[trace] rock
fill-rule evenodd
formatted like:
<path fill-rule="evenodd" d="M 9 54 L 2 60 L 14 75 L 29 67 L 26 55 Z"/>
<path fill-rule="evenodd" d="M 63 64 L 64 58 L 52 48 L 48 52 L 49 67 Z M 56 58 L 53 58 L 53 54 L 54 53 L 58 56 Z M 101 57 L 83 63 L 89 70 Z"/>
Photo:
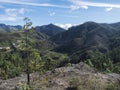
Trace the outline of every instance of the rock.
<path fill-rule="evenodd" d="M 64 67 L 56 68 L 55 70 L 51 71 L 47 71 L 46 73 L 42 74 L 41 74 L 37 72 L 33 73 L 29 76 L 31 76 L 31 86 L 32 84 L 34 88 L 35 87 L 39 89 L 35 89 L 38 90 L 40 89 L 38 88 L 45 88 L 45 90 L 64 90 L 71 86 L 69 84 L 72 79 L 73 81 L 73 78 L 77 79 L 80 83 L 84 83 L 80 85 L 85 85 L 83 84 L 88 83 L 90 84 L 94 82 L 95 81 L 96 81 L 98 86 L 99 84 L 99 82 L 103 84 L 108 83 L 115 82 L 120 83 L 120 74 L 113 73 L 109 74 L 95 73 L 94 69 L 93 69 L 86 64 L 82 62 L 81 62 L 77 64 L 72 64 L 72 66 L 68 67 Z M 28 75 L 24 74 L 19 77 L 14 78 L 6 80 L 0 80 L 0 90 L 14 90 L 15 87 L 19 88 L 19 86 L 26 84 L 27 80 L 27 76 Z M 103 90 L 105 89 L 100 89 Z M 77 83 L 76 81 L 75 83 Z M 96 90 L 98 90 L 97 88 Z"/>
<path fill-rule="evenodd" d="M 84 72 L 82 73 L 89 72 L 95 72 L 94 69 L 93 69 L 89 66 L 86 64 L 82 62 L 81 62 L 77 64 L 72 64 L 72 66 L 68 67 L 62 67 L 55 69 L 55 72 L 59 73 L 70 72 L 77 72 L 75 73 Z"/>
<path fill-rule="evenodd" d="M 77 64 L 74 64 L 72 65 L 74 68 L 84 72 L 94 72 L 94 69 L 92 68 L 88 65 L 82 62 L 81 62 Z"/>
<path fill-rule="evenodd" d="M 111 74 L 108 74 L 108 76 L 111 80 L 112 82 L 116 82 L 120 83 L 120 74 L 113 73 L 109 73 Z"/>

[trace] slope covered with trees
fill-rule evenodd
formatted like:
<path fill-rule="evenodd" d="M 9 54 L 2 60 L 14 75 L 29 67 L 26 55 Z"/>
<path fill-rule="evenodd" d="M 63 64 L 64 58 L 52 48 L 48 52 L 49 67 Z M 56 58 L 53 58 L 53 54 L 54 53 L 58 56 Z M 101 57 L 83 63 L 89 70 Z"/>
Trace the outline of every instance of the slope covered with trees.
<path fill-rule="evenodd" d="M 29 56 L 30 62 L 30 72 L 51 70 L 57 67 L 64 66 L 68 66 L 72 64 L 70 63 L 78 63 L 82 61 L 88 64 L 97 70 L 104 72 L 113 72 L 120 73 L 120 44 L 119 39 L 120 41 L 120 36 L 119 23 L 111 24 L 103 24 L 92 22 L 86 22 L 84 24 L 72 27 L 65 31 L 66 30 L 58 30 L 61 28 L 54 28 L 54 25 L 46 25 L 41 28 L 45 27 L 43 31 L 46 31 L 42 32 L 40 28 L 40 30 L 36 30 L 29 35 L 28 41 L 29 49 L 32 52 L 29 52 L 30 58 Z M 10 50 L 3 49 L 5 50 L 0 49 L 1 58 L 0 69 L 1 74 L 2 78 L 6 79 L 12 77 L 14 77 L 21 74 L 22 73 L 27 71 L 25 71 L 26 65 L 26 55 L 24 51 L 23 52 L 23 48 L 25 44 L 25 35 L 24 31 L 20 30 L 19 31 L 5 32 L 1 32 L 0 35 L 0 48 L 10 47 Z M 45 32 L 51 32 L 54 31 L 53 35 L 49 35 Z M 50 27 L 50 31 L 49 30 Z"/>
<path fill-rule="evenodd" d="M 102 71 L 106 71 L 108 63 L 111 63 L 111 66 L 116 67 L 116 72 L 119 72 L 120 68 L 119 65 L 120 63 L 118 58 L 119 56 L 119 45 L 120 45 L 119 41 L 119 37 L 120 31 L 118 27 L 120 26 L 120 24 L 119 23 L 109 24 L 101 23 L 90 22 L 86 22 L 86 23 L 76 26 L 69 28 L 69 30 L 58 34 L 50 38 L 50 39 L 58 45 L 54 50 L 55 51 L 63 53 L 67 53 L 71 58 L 71 62 L 73 63 L 77 63 L 81 61 L 82 61 L 86 62 L 90 64 L 96 68 L 100 70 L 100 67 L 103 67 Z M 116 55 L 113 54 L 115 53 Z M 100 64 L 102 65 L 97 65 Z M 111 69 L 110 71 L 112 71 Z"/>

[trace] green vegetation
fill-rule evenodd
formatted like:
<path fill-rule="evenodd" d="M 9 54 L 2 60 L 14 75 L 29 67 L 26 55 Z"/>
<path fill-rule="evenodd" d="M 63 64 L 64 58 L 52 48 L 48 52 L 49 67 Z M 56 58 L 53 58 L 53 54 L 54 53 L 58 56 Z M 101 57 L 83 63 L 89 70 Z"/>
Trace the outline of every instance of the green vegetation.
<path fill-rule="evenodd" d="M 82 78 L 84 77 L 79 78 L 81 77 L 74 77 L 70 80 L 69 85 L 70 83 L 70 87 L 69 87 L 65 90 L 84 90 L 82 89 L 87 90 L 119 90 L 120 87 L 119 84 L 115 83 L 110 83 L 99 81 L 99 79 L 97 79 L 97 78 L 93 76 L 89 76 L 89 77 L 84 78 L 86 77 Z"/>
<path fill-rule="evenodd" d="M 85 62 L 92 67 L 95 68 L 101 72 L 112 73 L 112 72 L 116 73 L 120 73 L 120 65 L 119 67 L 120 63 L 120 62 L 119 62 L 115 60 L 119 60 L 119 52 L 115 53 L 116 52 L 112 52 L 112 54 L 116 53 L 114 54 L 117 55 L 111 58 L 110 55 L 108 55 L 101 53 L 98 51 L 89 51 L 90 58 L 86 59 Z M 114 58 L 116 59 L 111 59 Z M 117 50 L 119 50 L 118 48 Z"/>
<path fill-rule="evenodd" d="M 29 51 L 29 61 L 30 73 L 38 71 L 41 72 L 48 70 L 51 70 L 57 67 L 66 66 L 70 66 L 72 62 L 73 63 L 77 63 L 81 61 L 83 61 L 85 62 L 92 67 L 101 72 L 109 73 L 112 72 L 116 73 L 120 73 L 120 49 L 118 39 L 113 38 L 110 45 L 109 45 L 111 49 L 109 52 L 105 53 L 103 52 L 106 46 L 104 44 L 102 47 L 94 46 L 90 48 L 81 44 L 85 43 L 83 41 L 83 40 L 87 42 L 87 43 L 91 43 L 90 40 L 86 41 L 87 39 L 87 34 L 83 37 L 82 32 L 85 33 L 87 33 L 87 31 L 90 33 L 97 35 L 100 34 L 96 32 L 96 34 L 92 32 L 89 30 L 86 31 L 82 30 L 81 32 L 78 30 L 76 34 L 80 33 L 80 36 L 79 35 L 77 36 L 82 38 L 81 39 L 76 37 L 70 30 L 69 33 L 69 34 L 67 40 L 71 40 L 73 41 L 71 42 L 73 43 L 68 45 L 63 48 L 59 48 L 64 52 L 67 48 L 68 51 L 72 49 L 74 53 L 70 54 L 69 53 L 67 54 L 60 53 L 53 51 L 49 51 L 54 48 L 54 43 L 52 42 L 43 34 L 37 29 L 37 31 L 33 31 L 32 29 L 32 33 L 28 33 L 29 35 L 29 37 L 27 39 L 27 49 L 26 46 L 26 33 L 24 29 L 24 31 L 20 31 L 2 32 L 0 34 L 0 47 L 10 47 L 10 51 L 2 50 L 0 50 L 0 76 L 4 79 L 15 77 L 26 71 L 26 58 L 27 60 L 26 52 Z M 61 38 L 57 37 L 54 39 L 57 39 L 59 41 L 59 39 L 63 38 L 63 40 L 60 41 L 61 44 L 63 42 L 65 37 L 61 37 Z M 94 28 L 100 25 L 98 24 L 92 23 L 93 25 L 95 24 L 95 27 L 94 26 L 91 28 Z M 82 26 L 84 29 L 84 25 L 77 27 L 75 28 L 79 30 Z M 71 38 L 71 36 L 69 36 L 70 35 L 74 36 L 77 39 L 72 40 L 73 38 Z M 26 27 L 25 25 L 24 28 L 25 29 L 25 27 L 30 29 L 29 27 L 32 23 Z M 54 27 L 53 25 L 49 25 L 49 27 Z M 96 37 L 92 37 L 94 41 L 94 39 Z M 63 35 L 61 36 L 67 36 L 65 35 L 67 34 Z M 115 45 L 119 45 L 117 46 L 115 48 Z M 102 31 L 100 32 L 104 32 L 106 31 Z M 104 42 L 100 42 L 98 43 L 102 43 Z M 82 47 L 80 46 L 78 45 L 82 45 Z M 68 30 L 67 32 L 64 33 L 68 33 Z M 103 38 L 102 41 L 104 41 Z M 80 39 L 80 44 L 79 42 Z M 80 47 L 75 47 L 78 46 Z M 78 50 L 75 49 L 77 48 Z"/>
<path fill-rule="evenodd" d="M 48 52 L 43 56 L 43 60 L 45 61 L 46 69 L 47 67 L 49 71 L 49 69 L 55 69 L 53 68 L 64 66 L 70 62 L 70 59 L 68 55 L 67 54 L 63 54 L 55 52 L 50 51 Z"/>
<path fill-rule="evenodd" d="M 24 67 L 23 64 L 24 66 L 24 60 L 18 56 L 21 54 L 17 53 L 13 53 L 7 52 L 5 53 L 0 53 L 0 60 L 1 58 L 0 63 L 0 76 L 4 79 L 12 78 L 17 76 L 21 74 Z"/>
<path fill-rule="evenodd" d="M 38 29 L 36 32 L 31 26 L 32 24 L 29 19 L 26 18 L 25 21 L 24 30 L 18 31 L 4 32 L 0 32 L 0 47 L 4 48 L 0 50 L 0 78 L 2 79 L 6 79 L 13 78 L 20 75 L 20 74 L 24 73 L 31 74 L 29 73 L 39 72 L 40 74 L 46 72 L 44 71 L 52 70 L 58 67 L 67 66 L 71 66 L 72 63 L 77 63 L 81 61 L 85 62 L 86 63 L 100 72 L 105 73 L 116 73 L 120 74 L 120 54 L 119 39 L 116 39 L 117 36 L 112 37 L 112 41 L 110 36 L 114 31 L 111 32 L 110 35 L 107 35 L 109 31 L 104 28 L 98 24 L 94 23 L 91 24 L 94 26 L 89 25 L 89 23 L 86 24 L 88 25 L 83 25 L 79 27 L 74 27 L 75 30 L 70 29 L 70 31 L 65 31 L 65 33 L 54 35 L 56 34 L 55 30 L 52 34 L 52 37 L 50 32 L 48 32 L 49 29 L 43 33 L 39 32 L 39 28 L 45 29 L 42 27 L 38 27 Z M 81 90 L 85 87 L 85 90 L 97 90 L 105 88 L 107 90 L 118 90 L 119 86 L 115 83 L 111 83 L 103 85 L 103 84 L 98 81 L 95 77 L 91 77 L 87 80 L 81 80 L 81 78 L 76 77 L 71 79 L 70 82 L 70 86 L 67 90 Z M 20 90 L 27 90 L 25 89 L 29 87 L 27 85 L 21 86 Z M 6 47 L 10 47 L 10 50 L 6 49 Z M 51 42 L 51 37 L 54 40 L 52 41 Z M 51 27 L 52 26 L 50 24 L 49 27 Z M 55 26 L 53 25 L 52 25 L 53 28 Z M 86 26 L 89 26 L 87 29 Z M 82 28 L 81 32 L 79 29 L 81 29 Z M 63 32 L 63 30 L 61 31 L 59 32 Z M 99 26 L 99 29 L 95 29 L 98 28 Z"/>

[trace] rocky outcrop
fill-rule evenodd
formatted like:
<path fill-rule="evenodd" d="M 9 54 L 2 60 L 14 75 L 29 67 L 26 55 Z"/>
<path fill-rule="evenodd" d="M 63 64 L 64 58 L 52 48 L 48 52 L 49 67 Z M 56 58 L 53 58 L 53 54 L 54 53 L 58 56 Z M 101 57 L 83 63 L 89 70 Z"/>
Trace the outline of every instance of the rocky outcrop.
<path fill-rule="evenodd" d="M 75 85 L 80 85 L 78 84 L 85 86 L 83 85 L 90 87 L 96 86 L 96 90 L 106 90 L 102 88 L 98 89 L 100 88 L 98 88 L 100 84 L 104 84 L 104 85 L 108 83 L 108 84 L 111 83 L 117 83 L 119 86 L 120 82 L 120 74 L 113 73 L 107 74 L 97 73 L 90 67 L 82 62 L 78 63 L 80 64 L 73 64 L 69 67 L 64 67 L 56 68 L 56 69 L 52 71 L 48 71 L 43 74 L 38 73 L 36 72 L 37 73 L 32 73 L 31 76 L 31 87 L 35 87 L 36 89 L 34 90 L 42 90 L 39 88 L 44 88 L 44 90 L 66 90 L 66 89 L 68 90 L 68 87 L 71 87 L 70 81 L 71 83 L 72 79 Z M 15 90 L 15 87 L 19 88 L 20 87 L 23 85 L 27 84 L 26 83 L 27 78 L 26 75 L 21 75 L 20 77 L 12 78 L 14 79 L 4 80 L 0 80 L 0 90 Z M 88 90 L 93 90 L 91 89 L 85 89 Z M 77 78 L 77 82 L 76 80 Z"/>
<path fill-rule="evenodd" d="M 0 80 L 0 90 L 15 90 L 16 87 L 22 85 L 20 84 L 25 84 L 27 80 L 27 79 L 26 75 L 22 75 L 19 77 L 13 78 L 6 80 Z"/>

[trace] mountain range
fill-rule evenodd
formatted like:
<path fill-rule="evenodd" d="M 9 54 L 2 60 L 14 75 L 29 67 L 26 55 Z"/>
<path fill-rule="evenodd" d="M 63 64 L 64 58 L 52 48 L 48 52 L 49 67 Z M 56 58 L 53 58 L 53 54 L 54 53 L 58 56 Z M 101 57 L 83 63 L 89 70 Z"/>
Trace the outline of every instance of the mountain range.
<path fill-rule="evenodd" d="M 15 26 L 11 25 L 0 24 L 0 31 L 7 32 L 9 32 L 15 30 L 22 30 L 22 26 L 18 25 Z"/>
<path fill-rule="evenodd" d="M 65 31 L 65 29 L 59 27 L 53 24 L 47 24 L 49 25 L 37 26 L 35 27 L 35 31 L 43 33 L 45 35 L 49 36 L 50 37 L 55 35 L 61 32 Z M 15 25 L 17 26 L 10 25 L 0 24 L 0 31 L 5 32 L 17 31 L 18 29 L 18 31 L 22 30 L 22 26 L 20 25 Z"/>
<path fill-rule="evenodd" d="M 38 46 L 35 47 L 38 47 L 39 45 L 39 49 L 43 47 L 41 46 L 45 46 L 44 49 L 48 46 L 50 47 L 48 48 L 53 47 L 51 49 L 54 51 L 62 53 L 65 53 L 69 55 L 73 58 L 75 58 L 78 60 L 90 58 L 89 53 L 91 52 L 98 51 L 105 54 L 110 52 L 114 49 L 119 47 L 120 45 L 120 22 L 116 23 L 109 24 L 105 23 L 99 23 L 93 22 L 89 21 L 91 22 L 86 22 L 80 25 L 74 26 L 66 30 L 57 26 L 53 24 L 46 25 L 40 26 L 35 27 L 36 34 L 33 35 L 35 35 L 34 38 L 37 38 L 37 42 L 36 40 Z M 22 30 L 22 26 L 13 26 L 2 24 L 0 24 L 0 31 L 4 31 L 9 32 L 13 30 Z M 0 37 L 1 38 L 4 36 L 2 35 Z"/>

